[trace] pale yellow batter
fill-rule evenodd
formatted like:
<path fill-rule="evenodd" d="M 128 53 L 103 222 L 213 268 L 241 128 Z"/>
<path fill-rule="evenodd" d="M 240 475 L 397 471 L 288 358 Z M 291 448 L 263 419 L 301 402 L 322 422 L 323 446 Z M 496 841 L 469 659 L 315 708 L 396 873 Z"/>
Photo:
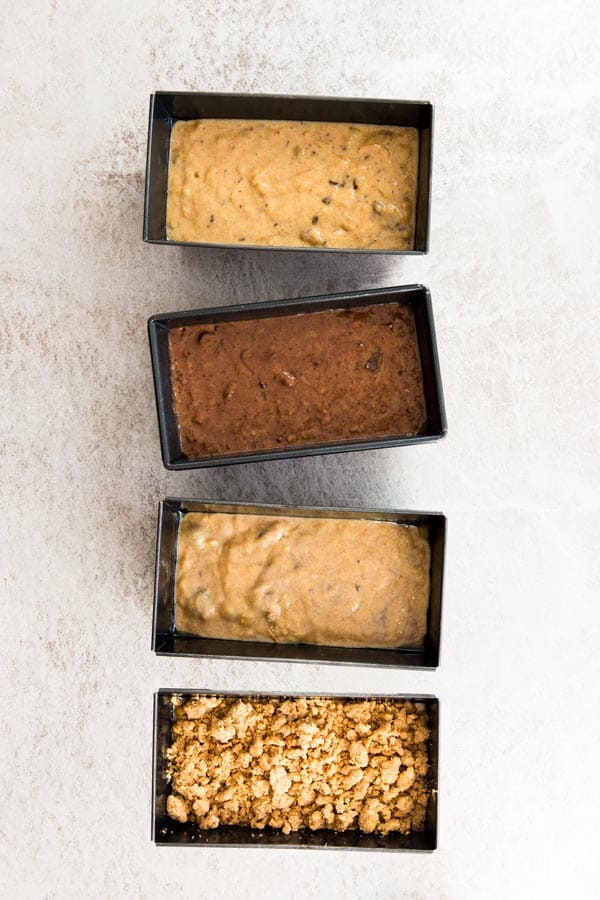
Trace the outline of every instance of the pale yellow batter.
<path fill-rule="evenodd" d="M 362 519 L 238 515 L 223 513 L 187 513 L 180 523 L 177 547 L 175 626 L 178 632 L 216 638 L 363 647 L 421 647 L 425 635 L 429 592 L 430 547 L 424 532 L 416 527 Z"/>
<path fill-rule="evenodd" d="M 335 123 L 259 120 L 205 119 L 175 122 L 171 134 L 167 212 L 167 239 L 193 242 L 242 243 L 254 245 L 331 247 L 336 248 L 409 249 L 413 248 L 418 160 L 418 130 L 406 127 Z"/>

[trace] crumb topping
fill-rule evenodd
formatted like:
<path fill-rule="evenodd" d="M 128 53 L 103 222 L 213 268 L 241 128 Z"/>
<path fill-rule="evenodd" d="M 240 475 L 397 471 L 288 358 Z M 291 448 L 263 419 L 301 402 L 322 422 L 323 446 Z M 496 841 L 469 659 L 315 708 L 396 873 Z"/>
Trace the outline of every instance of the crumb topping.
<path fill-rule="evenodd" d="M 167 775 L 172 791 L 167 800 L 167 815 L 180 822 L 193 822 L 205 829 L 217 829 L 221 824 L 280 829 L 286 834 L 303 829 L 359 830 L 368 833 L 423 831 L 430 791 L 428 749 L 430 731 L 424 703 L 386 699 L 350 701 L 327 698 L 244 698 L 201 696 L 186 702 L 176 701 L 171 745 L 166 751 Z"/>

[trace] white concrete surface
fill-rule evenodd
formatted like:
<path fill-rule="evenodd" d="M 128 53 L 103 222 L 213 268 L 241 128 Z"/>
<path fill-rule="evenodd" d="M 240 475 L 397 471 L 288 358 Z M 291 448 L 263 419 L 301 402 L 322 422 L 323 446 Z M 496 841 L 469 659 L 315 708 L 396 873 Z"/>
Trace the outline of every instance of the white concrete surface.
<path fill-rule="evenodd" d="M 472 900 L 596 896 L 598 875 L 599 629 L 599 322 L 600 232 L 598 6 L 592 2 L 307 2 L 65 2 L 4 3 L 0 70 L 2 74 L 2 424 L 1 429 L 3 686 L 0 851 L 3 898 L 360 898 L 364 900 Z M 149 652 L 156 505 L 165 494 L 264 501 L 381 505 L 445 510 L 450 518 L 442 665 L 437 673 L 158 659 Z M 416 281 L 429 285 L 433 295 L 450 432 L 439 445 L 185 473 L 168 473 L 161 467 L 145 323 L 152 312 Z M 150 842 L 151 693 L 159 687 L 435 692 L 443 703 L 439 850 L 432 855 L 157 848 Z M 148 95 L 154 88 L 313 93 L 431 100 L 437 105 L 431 254 L 426 258 L 400 260 L 210 252 L 145 246 L 141 238 Z"/>

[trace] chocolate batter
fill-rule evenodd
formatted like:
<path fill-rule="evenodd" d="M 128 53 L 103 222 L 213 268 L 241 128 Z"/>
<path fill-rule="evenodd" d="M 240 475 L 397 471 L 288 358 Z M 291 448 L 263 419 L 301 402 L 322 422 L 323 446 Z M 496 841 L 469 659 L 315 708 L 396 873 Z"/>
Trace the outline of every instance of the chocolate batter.
<path fill-rule="evenodd" d="M 186 513 L 178 530 L 176 581 L 176 630 L 206 637 L 354 647 L 421 647 L 425 635 L 429 593 L 430 548 L 425 532 L 413 526 L 371 520 L 229 514 L 225 513 Z"/>
<path fill-rule="evenodd" d="M 178 327 L 169 332 L 169 345 L 174 403 L 183 455 L 192 460 L 231 454 L 391 436 L 402 436 L 422 433 L 426 425 L 426 411 L 420 360 L 412 311 L 408 305 L 389 303 L 364 307 Z"/>

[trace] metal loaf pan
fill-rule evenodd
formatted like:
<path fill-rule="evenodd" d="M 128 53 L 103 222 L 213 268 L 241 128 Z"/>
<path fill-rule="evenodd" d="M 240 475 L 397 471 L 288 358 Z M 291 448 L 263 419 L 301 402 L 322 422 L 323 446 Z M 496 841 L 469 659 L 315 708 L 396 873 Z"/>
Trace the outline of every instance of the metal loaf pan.
<path fill-rule="evenodd" d="M 153 785 L 153 811 L 152 836 L 155 844 L 166 845 L 257 847 L 320 848 L 378 850 L 434 851 L 437 845 L 439 701 L 430 695 L 340 695 L 320 693 L 242 693 L 210 690 L 184 691 L 161 689 L 154 696 Z M 254 830 L 250 827 L 234 826 L 221 826 L 213 830 L 201 829 L 197 825 L 177 822 L 166 815 L 166 799 L 170 791 L 165 775 L 164 754 L 171 741 L 171 725 L 174 717 L 171 699 L 175 694 L 185 701 L 200 694 L 235 697 L 240 699 L 257 698 L 290 698 L 316 696 L 353 701 L 371 699 L 418 701 L 426 704 L 431 732 L 429 743 L 430 775 L 430 793 L 425 831 L 405 835 L 390 833 L 386 835 L 365 834 L 357 830 L 344 832 L 323 829 L 318 831 L 304 830 L 286 835 L 275 829 Z"/>
<path fill-rule="evenodd" d="M 435 441 L 444 436 L 447 428 L 430 293 L 422 285 L 409 285 L 312 297 L 162 314 L 150 317 L 148 326 L 163 463 L 167 469 L 182 469 L 256 461 L 261 461 L 355 450 L 376 449 Z M 394 435 L 373 440 L 349 438 L 342 442 L 289 446 L 285 448 L 214 456 L 190 460 L 182 454 L 177 422 L 174 410 L 169 358 L 169 331 L 180 326 L 238 320 L 252 320 L 281 315 L 292 315 L 336 309 L 345 309 L 388 303 L 409 304 L 413 311 L 422 372 L 427 414 L 426 432 L 418 435 Z"/>
<path fill-rule="evenodd" d="M 439 513 L 422 513 L 391 510 L 278 506 L 243 503 L 230 503 L 169 498 L 159 504 L 152 648 L 157 654 L 173 656 L 222 657 L 239 659 L 276 660 L 432 669 L 439 665 L 446 518 Z M 368 519 L 413 525 L 427 529 L 431 550 L 430 591 L 426 638 L 422 649 L 349 648 L 306 644 L 292 644 L 228 640 L 178 635 L 175 629 L 175 577 L 177 558 L 177 538 L 180 519 L 188 512 L 214 512 L 242 514 L 324 517 L 340 519 Z"/>
<path fill-rule="evenodd" d="M 143 234 L 144 241 L 152 243 L 215 248 L 316 252 L 402 254 L 420 255 L 428 252 L 430 213 L 433 117 L 433 106 L 430 102 L 317 97 L 285 95 L 265 95 L 189 92 L 155 92 L 150 98 Z M 169 153 L 171 129 L 177 120 L 216 118 L 314 121 L 374 124 L 413 127 L 419 131 L 419 155 L 414 250 L 378 250 L 301 247 L 277 247 L 261 245 L 179 242 L 166 239 L 166 219 Z"/>

